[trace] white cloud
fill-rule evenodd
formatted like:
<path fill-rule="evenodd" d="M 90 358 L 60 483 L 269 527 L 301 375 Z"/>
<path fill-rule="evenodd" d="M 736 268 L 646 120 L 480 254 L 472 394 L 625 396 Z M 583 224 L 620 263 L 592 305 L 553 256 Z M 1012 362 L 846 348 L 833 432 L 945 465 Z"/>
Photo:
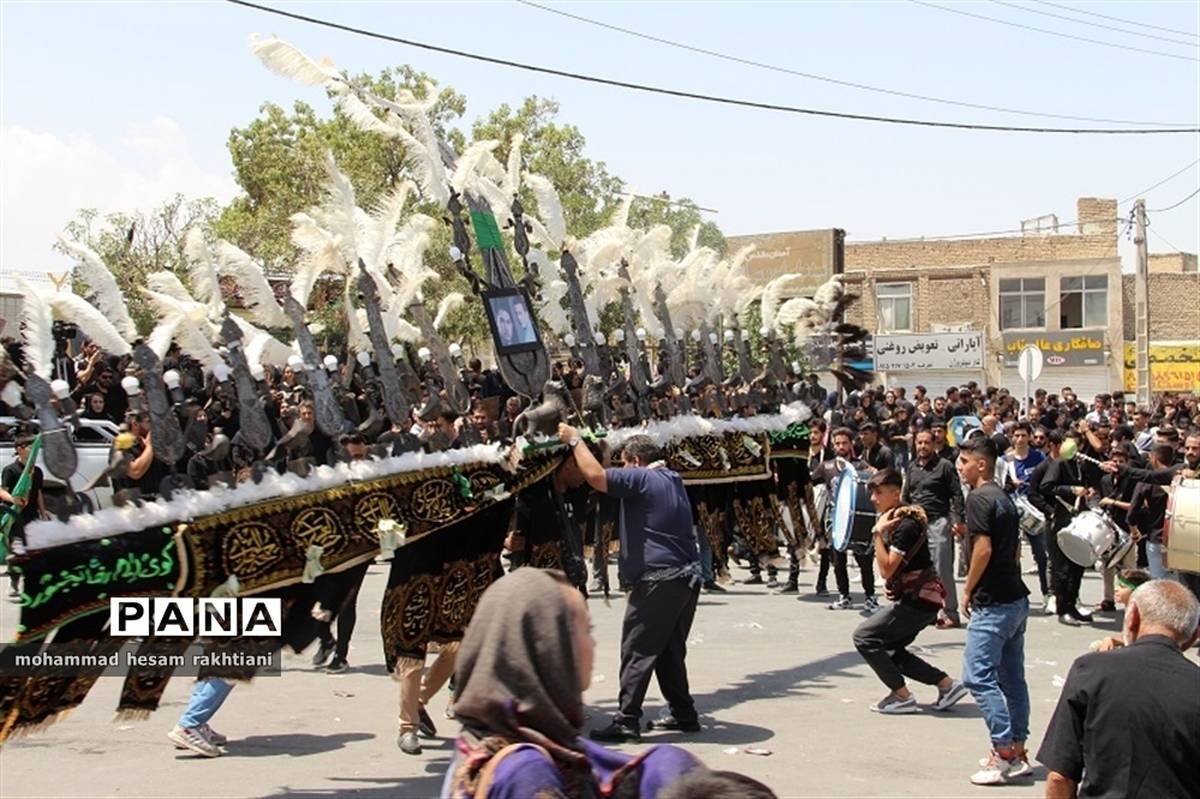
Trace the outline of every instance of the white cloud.
<path fill-rule="evenodd" d="M 0 266 L 5 271 L 61 271 L 69 267 L 69 261 L 51 250 L 56 237 L 79 208 L 92 207 L 102 212 L 149 210 L 179 192 L 190 198 L 211 196 L 224 203 L 238 191 L 230 175 L 208 172 L 197 163 L 191 143 L 178 122 L 160 115 L 149 122 L 132 123 L 115 144 L 106 146 L 87 134 L 36 131 L 20 126 L 0 127 Z"/>

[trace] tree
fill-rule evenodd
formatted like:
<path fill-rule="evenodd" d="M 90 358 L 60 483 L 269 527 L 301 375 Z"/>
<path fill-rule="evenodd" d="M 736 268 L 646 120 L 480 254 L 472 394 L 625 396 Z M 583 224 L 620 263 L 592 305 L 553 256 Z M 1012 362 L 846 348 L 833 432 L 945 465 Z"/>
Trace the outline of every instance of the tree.
<path fill-rule="evenodd" d="M 726 246 L 724 235 L 715 223 L 703 220 L 700 211 L 694 202 L 686 197 L 674 201 L 667 192 L 663 191 L 651 197 L 640 197 L 635 200 L 630 210 L 629 223 L 631 227 L 646 229 L 654 225 L 665 224 L 671 227 L 673 232 L 671 243 L 672 254 L 678 259 L 686 254 L 688 239 L 693 229 L 699 226 L 698 246 L 712 248 L 719 254 L 725 254 Z"/>
<path fill-rule="evenodd" d="M 187 267 L 183 253 L 183 243 L 187 230 L 195 225 L 210 226 L 219 212 L 219 205 L 211 198 L 189 200 L 179 194 L 148 213 L 138 210 L 108 214 L 102 219 L 95 209 L 81 209 L 64 229 L 66 238 L 85 244 L 99 255 L 112 272 L 126 299 L 131 314 L 140 334 L 147 334 L 154 324 L 154 315 L 141 291 L 148 274 L 164 270 L 174 272 L 186 283 Z M 87 297 L 88 287 L 81 280 L 72 284 L 78 293 Z M 56 243 L 55 249 L 66 254 L 65 248 Z"/>

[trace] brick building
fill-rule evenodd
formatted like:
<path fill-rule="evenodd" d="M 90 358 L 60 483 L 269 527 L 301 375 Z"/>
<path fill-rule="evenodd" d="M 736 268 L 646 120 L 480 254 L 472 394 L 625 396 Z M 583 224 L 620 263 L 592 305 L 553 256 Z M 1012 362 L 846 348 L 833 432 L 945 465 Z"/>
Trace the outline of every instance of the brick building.
<path fill-rule="evenodd" d="M 852 307 L 847 318 L 876 333 L 877 363 L 908 367 L 882 371 L 885 379 L 910 385 L 921 383 L 933 392 L 971 380 L 1020 390 L 1015 355 L 1028 343 L 1037 343 L 1047 355 L 1041 378 L 1034 384 L 1054 393 L 1068 385 L 1084 398 L 1123 386 L 1124 342 L 1133 338 L 1126 329 L 1131 316 L 1118 251 L 1117 202 L 1108 198 L 1079 198 L 1074 222 L 1060 225 L 1054 216 L 1023 223 L 1019 234 L 980 238 L 887 240 L 844 244 L 844 272 L 848 286 L 865 299 Z M 1152 331 L 1152 339 L 1196 338 L 1200 325 L 1188 313 L 1200 313 L 1200 283 L 1194 255 L 1152 256 L 1152 308 L 1164 307 Z M 810 258 L 791 257 L 776 246 L 772 252 L 771 275 L 815 269 Z M 982 358 L 928 356 L 949 343 L 954 347 L 978 341 Z M 929 357 L 886 360 L 878 355 L 883 350 L 917 350 Z M 730 237 L 731 249 L 764 237 Z M 793 234 L 775 234 L 768 240 L 778 242 Z"/>

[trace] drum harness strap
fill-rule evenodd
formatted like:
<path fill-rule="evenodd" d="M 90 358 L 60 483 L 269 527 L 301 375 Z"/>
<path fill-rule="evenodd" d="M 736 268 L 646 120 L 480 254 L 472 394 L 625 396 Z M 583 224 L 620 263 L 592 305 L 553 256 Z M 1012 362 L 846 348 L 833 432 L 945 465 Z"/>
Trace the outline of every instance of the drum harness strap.
<path fill-rule="evenodd" d="M 901 518 L 909 518 L 918 523 L 921 531 L 916 543 L 904 554 L 900 565 L 892 577 L 885 584 L 888 598 L 896 601 L 905 596 L 943 607 L 947 591 L 935 567 L 931 566 L 918 572 L 906 572 L 905 568 L 920 546 L 926 542 L 928 533 L 928 520 L 923 508 L 909 505 L 896 508 L 894 514 Z M 885 544 L 891 548 L 891 534 L 885 537 Z"/>

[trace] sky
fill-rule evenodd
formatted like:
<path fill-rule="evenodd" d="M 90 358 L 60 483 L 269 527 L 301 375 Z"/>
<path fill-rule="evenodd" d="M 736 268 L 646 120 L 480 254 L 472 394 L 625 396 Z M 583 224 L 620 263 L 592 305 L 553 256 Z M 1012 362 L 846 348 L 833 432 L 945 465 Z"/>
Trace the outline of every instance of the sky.
<path fill-rule="evenodd" d="M 577 125 L 588 139 L 587 152 L 641 193 L 662 191 L 693 198 L 728 235 L 840 226 L 855 241 L 1007 230 L 1044 213 L 1073 221 L 1077 196 L 1127 199 L 1200 158 L 1200 136 L 1077 136 L 940 130 L 819 118 L 688 101 L 508 69 L 321 28 L 221 2 L 0 2 L 0 269 L 61 272 L 69 264 L 50 247 L 76 209 L 148 210 L 176 192 L 226 201 L 238 193 L 225 144 L 230 130 L 252 121 L 262 103 L 304 101 L 329 112 L 321 92 L 274 75 L 261 66 L 247 48 L 251 33 L 275 34 L 354 73 L 407 62 L 467 95 L 465 126 L 497 106 L 535 94 L 560 101 L 560 120 Z M 901 91 L 987 105 L 1097 118 L 1200 126 L 1200 62 L 1200 38 L 1089 16 L 1091 12 L 1200 34 L 1200 2 L 1058 3 L 1082 14 L 1034 1 L 935 4 L 1079 37 L 1184 56 L 1173 58 L 1047 35 L 900 0 L 886 3 L 577 3 L 555 6 L 610 24 L 794 70 Z M 520 3 L 392 2 L 282 3 L 264 4 L 411 39 L 571 71 L 689 91 L 846 112 L 992 124 L 1091 125 L 958 107 L 839 86 L 716 59 L 567 19 Z M 1200 251 L 1200 196 L 1173 210 L 1150 214 L 1150 252 Z M 1144 195 L 1151 210 L 1172 205 L 1200 186 L 1200 164 Z M 1132 267 L 1130 242 L 1121 243 L 1126 270 Z"/>

